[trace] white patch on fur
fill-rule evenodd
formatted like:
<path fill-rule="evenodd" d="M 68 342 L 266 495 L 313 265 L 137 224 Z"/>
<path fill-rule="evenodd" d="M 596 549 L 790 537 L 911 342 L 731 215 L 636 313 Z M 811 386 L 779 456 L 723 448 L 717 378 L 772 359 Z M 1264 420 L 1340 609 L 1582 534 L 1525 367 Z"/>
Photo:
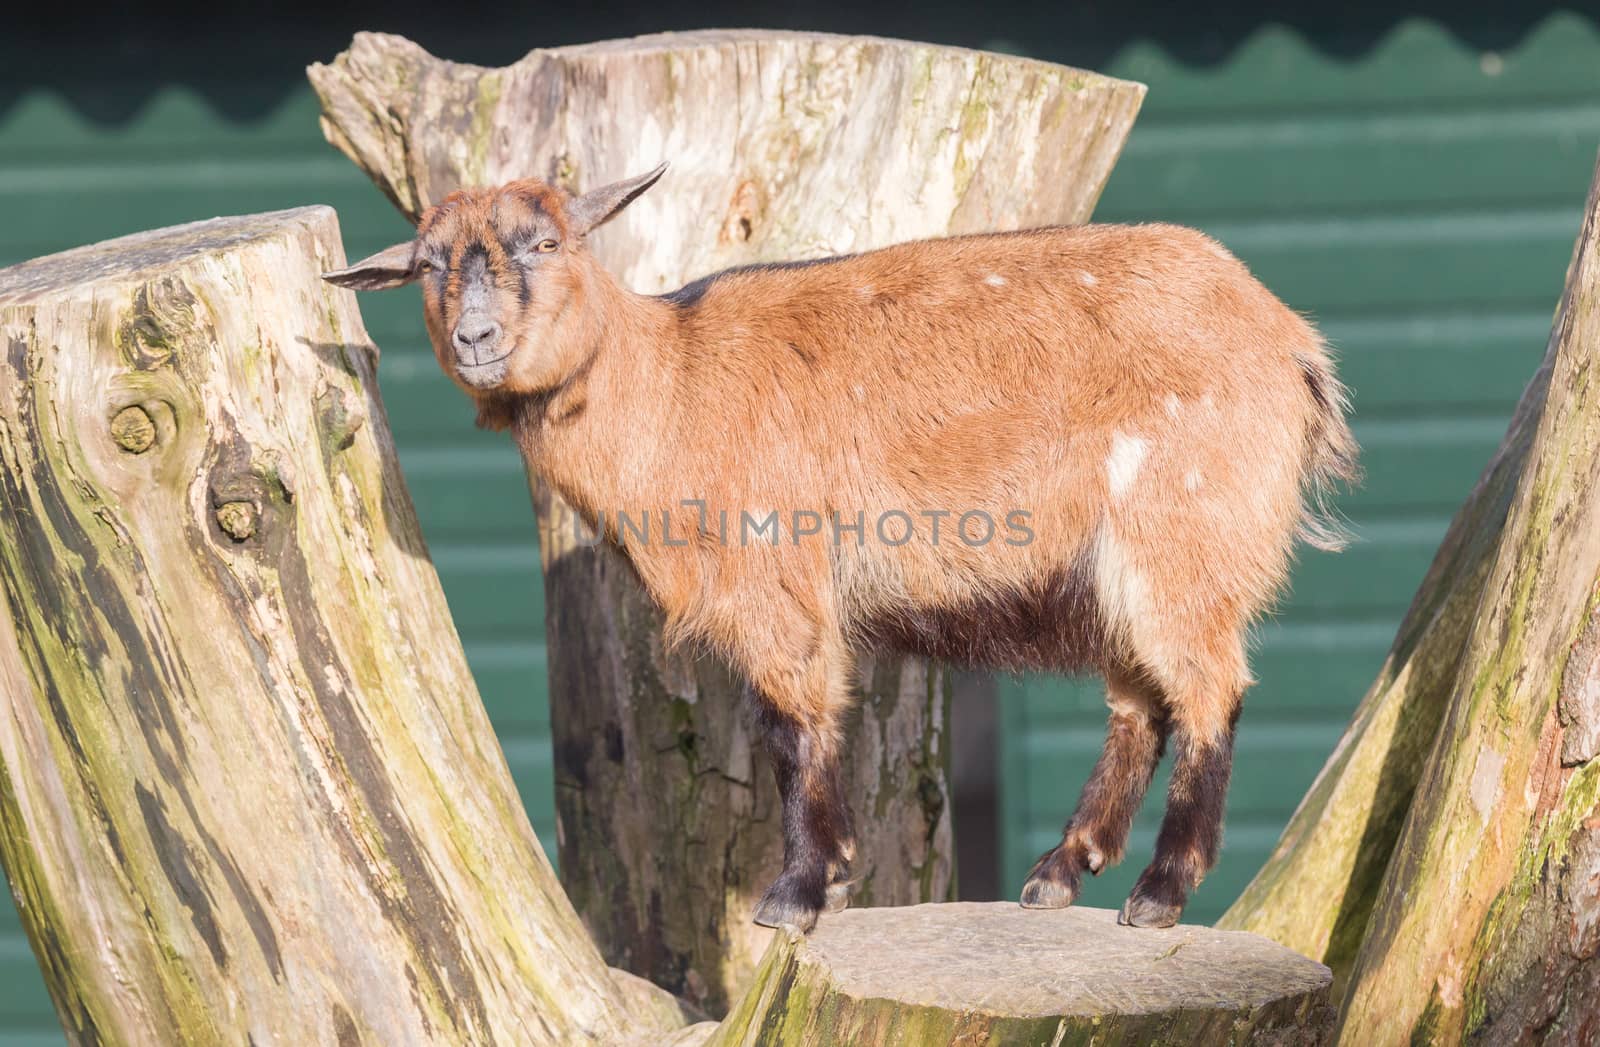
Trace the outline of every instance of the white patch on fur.
<path fill-rule="evenodd" d="M 1129 436 L 1117 431 L 1113 433 L 1111 452 L 1105 461 L 1111 495 L 1119 498 L 1128 491 L 1136 478 L 1147 451 L 1147 442 L 1139 436 Z"/>
<path fill-rule="evenodd" d="M 1096 593 L 1102 609 L 1114 631 L 1131 641 L 1131 630 L 1145 619 L 1145 611 L 1148 601 L 1148 587 L 1119 542 L 1114 536 L 1108 522 L 1101 525 L 1094 554 Z"/>
<path fill-rule="evenodd" d="M 858 292 L 863 298 L 872 298 L 876 293 L 875 285 L 871 284 L 867 284 L 860 287 Z"/>
<path fill-rule="evenodd" d="M 998 287 L 1005 286 L 1007 281 L 1004 277 L 994 273 L 989 273 L 983 278 L 983 282 L 991 286 Z"/>
<path fill-rule="evenodd" d="M 1183 480 L 1186 490 L 1193 492 L 1198 490 L 1203 484 L 1203 476 L 1198 468 L 1191 468 L 1184 476 Z"/>
<path fill-rule="evenodd" d="M 1085 286 L 1095 286 L 1098 282 L 1097 278 L 1087 271 L 1084 271 L 1079 274 L 1079 281 Z"/>
<path fill-rule="evenodd" d="M 856 399 L 861 402 L 865 402 L 866 398 L 866 393 L 863 385 L 858 383 L 853 386 L 853 392 Z"/>
<path fill-rule="evenodd" d="M 1182 405 L 1181 399 L 1175 394 L 1169 393 L 1166 397 L 1164 402 L 1166 410 L 1169 415 L 1175 418 L 1181 413 Z"/>
<path fill-rule="evenodd" d="M 1163 630 L 1162 617 L 1153 606 L 1150 585 L 1128 549 L 1116 536 L 1112 519 L 1102 519 L 1094 546 L 1094 562 L 1096 595 L 1112 641 L 1122 645 L 1124 653 L 1149 670 L 1161 682 L 1182 679 L 1190 652 L 1171 649 Z"/>

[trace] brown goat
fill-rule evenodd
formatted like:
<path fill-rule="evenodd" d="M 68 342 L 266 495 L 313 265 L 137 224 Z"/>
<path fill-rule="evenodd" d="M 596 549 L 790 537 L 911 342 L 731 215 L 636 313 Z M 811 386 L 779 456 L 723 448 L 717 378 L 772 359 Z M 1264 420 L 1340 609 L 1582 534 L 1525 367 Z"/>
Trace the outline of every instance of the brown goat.
<path fill-rule="evenodd" d="M 422 281 L 427 329 L 442 367 L 478 404 L 480 425 L 511 430 L 530 466 L 628 556 L 676 636 L 708 641 L 744 675 L 784 801 L 785 868 L 758 906 L 757 922 L 810 928 L 821 909 L 845 905 L 855 836 L 839 782 L 840 724 L 856 651 L 889 648 L 1006 670 L 1098 671 L 1106 678 L 1111 711 L 1107 742 L 1059 845 L 1040 858 L 1021 894 L 1024 906 L 1069 906 L 1083 875 L 1120 860 L 1132 821 L 1170 734 L 1177 759 L 1155 852 L 1122 910 L 1126 924 L 1170 926 L 1217 856 L 1240 697 L 1249 682 L 1245 631 L 1285 584 L 1295 534 L 1325 549 L 1340 544 L 1314 503 L 1327 481 L 1354 476 L 1356 449 L 1344 419 L 1345 395 L 1318 334 L 1211 238 L 1185 227 L 1096 225 L 916 242 L 824 261 L 726 270 L 659 298 L 627 291 L 584 249 L 584 237 L 655 182 L 664 168 L 575 197 L 535 180 L 452 194 L 423 215 L 416 237 L 326 278 L 362 290 Z"/>

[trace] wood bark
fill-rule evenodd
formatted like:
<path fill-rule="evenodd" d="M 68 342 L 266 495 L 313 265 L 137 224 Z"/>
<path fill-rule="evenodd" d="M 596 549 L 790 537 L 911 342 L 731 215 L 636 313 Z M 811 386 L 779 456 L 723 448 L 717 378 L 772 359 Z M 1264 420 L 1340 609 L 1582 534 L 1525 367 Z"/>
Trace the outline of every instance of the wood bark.
<path fill-rule="evenodd" d="M 1352 973 L 1340 1022 L 1346 1042 L 1592 1043 L 1600 1026 L 1600 693 L 1600 180 L 1597 176 L 1551 338 L 1547 390 L 1484 581 L 1441 724 L 1380 888 Z"/>
<path fill-rule="evenodd" d="M 629 287 L 654 294 L 731 265 L 847 253 L 922 237 L 1086 220 L 1143 99 L 1143 87 L 1035 61 L 944 47 L 867 38 L 751 31 L 669 34 L 533 52 L 510 68 L 492 70 L 441 62 L 400 37 L 363 34 L 335 62 L 308 71 L 323 103 L 325 131 L 411 219 L 454 187 L 535 176 L 578 190 L 672 162 L 666 179 L 590 240 L 593 250 Z M 782 859 L 775 791 L 738 706 L 738 683 L 720 663 L 662 650 L 658 615 L 616 552 L 578 544 L 571 512 L 535 481 L 545 581 L 562 880 L 609 959 L 719 1010 L 745 981 L 769 936 L 749 923 L 750 911 Z M 849 793 L 862 827 L 854 904 L 901 904 L 953 897 L 947 682 L 941 668 L 882 656 L 861 668 L 859 713 L 850 727 Z"/>
<path fill-rule="evenodd" d="M 1327 997 L 1332 974 L 1324 967 L 1256 935 L 1189 926 L 1161 930 L 1119 928 L 1113 911 L 1092 909 L 1024 910 L 1013 903 L 955 903 L 892 909 L 853 910 L 822 921 L 809 937 L 777 933 L 755 982 L 720 1026 L 690 1026 L 676 1043 L 726 1047 L 896 1047 L 903 1044 L 982 1044 L 1042 1047 L 1168 1044 L 1277 1044 L 1310 1047 L 1329 1042 L 1334 1014 Z"/>
<path fill-rule="evenodd" d="M 144 233 L 0 271 L 0 785 L 0 857 L 70 1042 L 89 1044 L 609 1043 L 657 1037 L 683 1020 L 671 997 L 606 966 L 563 893 L 531 830 L 470 675 L 399 470 L 375 379 L 376 358 L 350 293 L 322 284 L 319 273 L 344 264 L 336 220 L 328 208 L 309 208 Z"/>

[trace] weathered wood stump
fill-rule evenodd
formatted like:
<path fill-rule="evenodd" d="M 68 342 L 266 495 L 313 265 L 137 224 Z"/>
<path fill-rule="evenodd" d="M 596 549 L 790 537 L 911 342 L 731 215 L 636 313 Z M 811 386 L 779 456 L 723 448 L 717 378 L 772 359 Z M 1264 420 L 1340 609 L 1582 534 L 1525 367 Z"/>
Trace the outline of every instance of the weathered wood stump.
<path fill-rule="evenodd" d="M 1142 101 L 1143 86 L 1034 60 L 921 43 L 823 34 L 737 30 L 676 33 L 537 51 L 504 70 L 442 62 L 400 37 L 363 33 L 334 62 L 308 70 L 323 105 L 324 131 L 411 219 L 457 187 L 536 176 L 579 190 L 672 162 L 664 182 L 590 240 L 592 249 L 625 284 L 640 292 L 659 293 L 728 266 L 860 251 L 916 238 L 1087 221 Z M 782 863 L 776 792 L 740 711 L 739 682 L 715 660 L 663 649 L 658 613 L 626 565 L 609 547 L 587 547 L 570 510 L 534 480 L 545 584 L 561 871 L 564 883 L 608 959 L 719 1011 L 746 981 L 769 935 L 749 922 L 753 906 Z M 953 898 L 947 693 L 943 670 L 914 659 L 879 657 L 860 667 L 858 712 L 847 726 L 846 791 L 862 820 L 853 904 L 904 904 Z"/>
<path fill-rule="evenodd" d="M 658 1035 L 683 1021 L 670 996 L 604 965 L 535 840 L 470 674 L 400 473 L 375 381 L 376 356 L 350 294 L 321 282 L 320 272 L 344 264 L 337 223 L 329 208 L 311 208 L 149 232 L 0 270 L 0 823 L 0 857 L 69 1040 L 86 1044 L 584 1044 Z"/>
<path fill-rule="evenodd" d="M 776 934 L 756 981 L 720 1026 L 697 1025 L 678 1042 L 722 1047 L 872 1047 L 972 1044 L 1000 1047 L 1138 1044 L 1275 1044 L 1299 1047 L 1327 1042 L 1334 1014 L 1328 1001 L 1329 969 L 1257 935 L 1184 925 L 1164 930 L 1119 927 L 1114 911 L 1085 908 L 1027 911 L 1012 903 L 951 903 L 909 907 L 852 910 L 822 919 L 810 937 Z"/>

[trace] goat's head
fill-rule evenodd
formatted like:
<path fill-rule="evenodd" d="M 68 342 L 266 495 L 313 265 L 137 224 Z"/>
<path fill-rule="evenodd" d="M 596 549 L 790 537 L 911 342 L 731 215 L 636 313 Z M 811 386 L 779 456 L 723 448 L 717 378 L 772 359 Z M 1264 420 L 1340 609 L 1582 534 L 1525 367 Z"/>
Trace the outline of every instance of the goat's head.
<path fill-rule="evenodd" d="M 342 270 L 323 274 L 326 281 L 358 290 L 386 289 L 417 281 L 422 282 L 425 324 L 442 368 L 469 392 L 535 392 L 560 384 L 579 366 L 582 348 L 576 339 L 562 337 L 561 325 L 581 287 L 586 266 L 585 235 L 617 214 L 662 176 L 666 163 L 650 172 L 575 196 L 537 180 L 519 180 L 497 188 L 456 191 L 422 214 L 415 239 L 397 244 Z"/>

